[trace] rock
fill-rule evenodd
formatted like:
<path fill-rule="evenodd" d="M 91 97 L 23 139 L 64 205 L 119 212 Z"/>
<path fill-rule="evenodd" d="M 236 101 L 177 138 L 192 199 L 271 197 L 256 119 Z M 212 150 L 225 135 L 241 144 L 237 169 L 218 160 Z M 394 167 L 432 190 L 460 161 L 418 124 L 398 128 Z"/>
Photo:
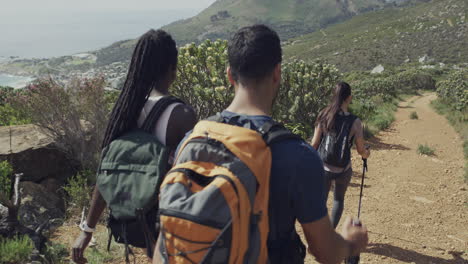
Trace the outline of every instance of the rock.
<path fill-rule="evenodd" d="M 465 187 L 461 187 L 460 190 L 461 191 L 466 191 L 466 188 Z"/>
<path fill-rule="evenodd" d="M 384 70 L 384 69 L 383 65 L 380 65 L 376 66 L 373 70 L 372 68 L 371 74 L 379 74 L 383 72 Z"/>
<path fill-rule="evenodd" d="M 0 161 L 7 160 L 12 164 L 15 172 L 24 174 L 22 181 L 32 181 L 38 183 L 48 178 L 55 178 L 60 185 L 69 177 L 76 174 L 76 169 L 72 166 L 72 162 L 68 159 L 64 153 L 56 148 L 53 142 L 44 135 L 33 125 L 25 125 L 23 126 L 0 127 Z M 10 127 L 12 136 L 11 141 L 11 151 L 10 148 Z"/>
<path fill-rule="evenodd" d="M 60 219 L 64 217 L 65 213 L 65 205 L 63 200 L 55 193 L 49 191 L 42 185 L 31 182 L 22 182 L 20 185 L 20 191 L 22 199 L 19 214 L 20 222 L 25 226 L 34 230 L 43 224 L 45 230 L 57 228 L 61 221 L 56 221 L 56 219 Z"/>
<path fill-rule="evenodd" d="M 0 204 L 0 219 L 6 218 L 8 215 L 8 208 Z"/>

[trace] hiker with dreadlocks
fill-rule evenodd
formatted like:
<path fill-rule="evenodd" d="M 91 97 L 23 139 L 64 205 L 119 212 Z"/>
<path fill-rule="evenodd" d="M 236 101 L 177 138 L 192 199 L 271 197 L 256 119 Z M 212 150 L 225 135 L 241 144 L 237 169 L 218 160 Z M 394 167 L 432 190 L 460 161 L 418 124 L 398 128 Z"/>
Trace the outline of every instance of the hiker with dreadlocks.
<path fill-rule="evenodd" d="M 84 252 L 91 239 L 97 223 L 106 206 L 110 207 L 111 217 L 109 221 L 119 222 L 112 218 L 112 214 L 118 215 L 120 211 L 113 209 L 112 205 L 114 197 L 107 199 L 113 188 L 107 188 L 106 181 L 106 176 L 118 173 L 117 177 L 132 176 L 119 180 L 118 184 L 110 185 L 116 188 L 126 184 L 132 191 L 118 193 L 123 197 L 118 197 L 118 203 L 135 202 L 124 198 L 132 199 L 140 194 L 141 190 L 149 185 L 153 174 L 164 175 L 170 167 L 173 157 L 173 151 L 188 131 L 192 129 L 197 120 L 196 116 L 192 108 L 173 97 L 168 96 L 169 88 L 175 79 L 178 59 L 178 53 L 175 42 L 169 34 L 161 30 L 149 30 L 139 40 L 134 50 L 125 83 L 121 93 L 112 111 L 102 144 L 103 155 L 98 173 L 97 184 L 94 191 L 87 219 L 79 226 L 83 231 L 76 240 L 72 250 L 72 260 L 76 263 L 86 263 Z M 118 242 L 124 238 L 126 246 L 126 253 L 128 253 L 127 244 L 137 243 L 141 248 L 153 248 L 154 239 L 144 240 L 149 234 L 140 235 L 142 223 L 137 221 L 129 221 L 127 216 L 126 221 L 118 225 L 110 226 L 112 234 Z M 113 162 L 107 162 L 108 156 L 117 149 L 121 152 L 114 157 L 129 159 L 122 166 L 122 160 L 113 161 L 121 167 L 109 168 Z M 152 200 L 156 195 L 157 183 L 151 183 L 150 195 Z M 148 236 L 153 239 L 157 236 L 154 229 L 155 224 L 151 222 L 150 229 L 154 232 Z M 123 146 L 133 146 L 133 149 L 118 149 L 117 142 Z M 136 187 L 130 181 L 138 181 L 140 176 L 146 181 L 140 181 Z M 157 213 L 153 213 L 148 219 L 155 221 Z M 153 169 L 145 174 L 139 172 L 149 168 Z M 136 128 L 144 131 L 131 134 Z M 141 175 L 135 176 L 135 167 Z M 113 226 L 122 227 L 123 230 L 117 230 Z M 136 214 L 133 208 L 129 214 Z M 153 166 L 155 161 L 160 168 Z M 137 156 L 135 161 L 127 162 Z M 144 212 L 154 210 L 150 208 Z M 150 141 L 155 139 L 158 143 Z M 140 164 L 145 162 L 149 164 Z"/>
<path fill-rule="evenodd" d="M 331 216 L 332 225 L 336 228 L 341 218 L 344 207 L 344 200 L 346 191 L 351 179 L 352 174 L 351 157 L 351 147 L 355 141 L 357 152 L 366 160 L 370 155 L 370 150 L 366 149 L 363 134 L 363 129 L 361 121 L 358 117 L 353 115 L 348 112 L 348 108 L 352 100 L 351 88 L 350 85 L 344 82 L 340 82 L 336 85 L 331 102 L 326 108 L 321 111 L 316 121 L 314 136 L 312 140 L 312 146 L 317 149 L 324 164 L 326 183 L 327 188 L 326 193 L 327 199 L 332 182 L 335 182 L 334 195 L 334 201 Z"/>

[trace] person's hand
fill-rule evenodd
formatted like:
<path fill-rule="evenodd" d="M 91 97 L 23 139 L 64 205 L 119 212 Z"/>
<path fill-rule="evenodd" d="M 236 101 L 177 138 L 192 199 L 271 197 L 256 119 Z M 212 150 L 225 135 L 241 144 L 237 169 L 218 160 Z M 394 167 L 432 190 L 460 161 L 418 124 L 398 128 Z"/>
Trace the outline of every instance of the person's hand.
<path fill-rule="evenodd" d="M 348 241 L 351 245 L 351 256 L 356 256 L 366 248 L 368 243 L 368 233 L 367 228 L 363 225 L 354 225 L 352 220 L 349 216 L 345 222 L 343 227 L 342 234 L 343 238 Z"/>
<path fill-rule="evenodd" d="M 364 154 L 362 156 L 363 159 L 368 159 L 370 157 L 371 153 L 369 149 L 366 149 Z"/>
<path fill-rule="evenodd" d="M 72 261 L 76 263 L 81 264 L 87 263 L 87 259 L 84 256 L 84 252 L 90 241 L 92 237 L 92 233 L 88 233 L 83 231 L 75 241 L 72 248 Z"/>

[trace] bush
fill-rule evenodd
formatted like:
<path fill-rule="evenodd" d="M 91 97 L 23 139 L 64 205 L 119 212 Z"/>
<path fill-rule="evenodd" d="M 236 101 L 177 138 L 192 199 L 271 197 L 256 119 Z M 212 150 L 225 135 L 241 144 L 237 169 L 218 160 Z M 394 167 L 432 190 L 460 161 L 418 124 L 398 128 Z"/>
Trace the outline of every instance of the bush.
<path fill-rule="evenodd" d="M 70 178 L 67 185 L 63 187 L 64 191 L 66 192 L 68 197 L 67 201 L 69 205 L 68 208 L 70 211 L 80 210 L 84 207 L 88 206 L 90 202 L 91 193 L 93 189 L 89 184 L 91 179 L 94 175 L 91 171 L 83 171 Z"/>
<path fill-rule="evenodd" d="M 415 120 L 419 118 L 417 112 L 414 111 L 410 113 L 410 119 Z"/>
<path fill-rule="evenodd" d="M 213 41 L 207 40 L 200 45 L 190 44 L 179 49 L 179 62 L 177 80 L 171 88 L 172 93 L 194 107 L 199 118 L 203 119 L 225 109 L 232 101 L 234 94 L 233 88 L 227 79 L 226 68 L 228 64 L 227 51 L 227 41 Z M 301 60 L 288 63 L 284 63 L 282 69 L 283 77 L 281 87 L 273 112 L 273 118 L 293 126 L 300 124 L 305 135 L 310 136 L 312 132 L 312 127 L 319 110 L 325 106 L 334 86 L 341 76 L 335 67 L 324 63 L 306 63 Z"/>
<path fill-rule="evenodd" d="M 2 161 L 1 163 L 0 161 L 0 195 L 1 199 L 5 199 L 9 200 L 11 196 L 12 184 L 11 178 L 13 171 L 13 169 L 11 165 L 6 161 Z"/>
<path fill-rule="evenodd" d="M 48 136 L 54 139 L 56 145 L 70 157 L 75 162 L 77 167 L 94 170 L 97 168 L 101 147 L 101 143 L 107 124 L 109 113 L 109 100 L 114 98 L 107 96 L 104 89 L 106 85 L 104 78 L 100 77 L 89 79 L 74 79 L 65 87 L 51 79 L 45 79 L 37 80 L 25 90 L 23 94 L 14 98 L 12 105 L 16 110 L 23 113 Z"/>
<path fill-rule="evenodd" d="M 320 62 L 310 63 L 306 63 L 302 61 L 295 61 L 283 64 L 282 71 L 282 84 L 278 96 L 273 109 L 273 117 L 283 123 L 292 125 L 301 124 L 306 138 L 312 136 L 314 124 L 319 112 L 328 104 L 336 83 L 340 80 L 341 76 L 335 66 L 326 64 Z"/>
<path fill-rule="evenodd" d="M 427 145 L 425 145 L 419 144 L 418 147 L 417 152 L 421 155 L 427 155 L 429 156 L 434 155 L 435 152 L 434 149 L 433 149 Z"/>
<path fill-rule="evenodd" d="M 226 76 L 226 68 L 228 63 L 227 52 L 227 41 L 218 40 L 214 41 L 207 40 L 200 45 L 190 44 L 179 49 L 179 55 L 178 72 L 176 81 L 171 88 L 171 92 L 176 96 L 180 98 L 193 107 L 198 117 L 202 119 L 210 116 L 225 109 L 233 99 L 234 92 Z"/>
<path fill-rule="evenodd" d="M 21 90 L 16 90 L 10 87 L 6 87 L 0 86 L 0 126 L 21 125 L 31 123 L 28 117 L 24 115 L 24 113 L 13 108 L 10 103 L 11 100 L 22 93 Z"/>
<path fill-rule="evenodd" d="M 65 258 L 69 255 L 68 251 L 69 253 L 68 247 L 62 244 L 50 242 L 48 242 L 46 246 L 45 252 L 44 255 L 49 264 L 62 264 L 66 263 Z"/>
<path fill-rule="evenodd" d="M 31 254 L 34 247 L 33 243 L 28 236 L 21 236 L 11 239 L 4 239 L 0 238 L 0 263 L 10 264 L 14 264 L 25 263 L 27 262 Z"/>
<path fill-rule="evenodd" d="M 468 70 L 457 70 L 450 74 L 446 80 L 437 83 L 437 92 L 439 96 L 443 101 L 451 106 L 453 110 L 461 111 L 466 113 L 468 110 Z"/>

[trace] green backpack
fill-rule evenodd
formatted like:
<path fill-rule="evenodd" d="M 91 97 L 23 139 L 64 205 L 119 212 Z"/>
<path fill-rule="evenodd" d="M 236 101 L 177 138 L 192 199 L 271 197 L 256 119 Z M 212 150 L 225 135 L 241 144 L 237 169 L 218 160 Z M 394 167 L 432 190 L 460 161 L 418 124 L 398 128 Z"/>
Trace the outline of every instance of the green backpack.
<path fill-rule="evenodd" d="M 169 168 L 168 161 L 170 150 L 160 142 L 152 133 L 159 117 L 170 104 L 181 102 L 178 98 L 167 96 L 157 101 L 141 128 L 135 129 L 112 141 L 103 151 L 100 165 L 97 176 L 97 186 L 101 194 L 110 210 L 110 215 L 108 221 L 109 234 L 108 251 L 113 236 L 116 242 L 125 244 L 125 250 L 127 261 L 129 253 L 132 254 L 129 245 L 141 248 L 147 248 L 148 257 L 153 255 L 151 245 L 153 245 L 159 233 L 157 220 L 158 212 L 158 192 L 163 179 Z"/>

